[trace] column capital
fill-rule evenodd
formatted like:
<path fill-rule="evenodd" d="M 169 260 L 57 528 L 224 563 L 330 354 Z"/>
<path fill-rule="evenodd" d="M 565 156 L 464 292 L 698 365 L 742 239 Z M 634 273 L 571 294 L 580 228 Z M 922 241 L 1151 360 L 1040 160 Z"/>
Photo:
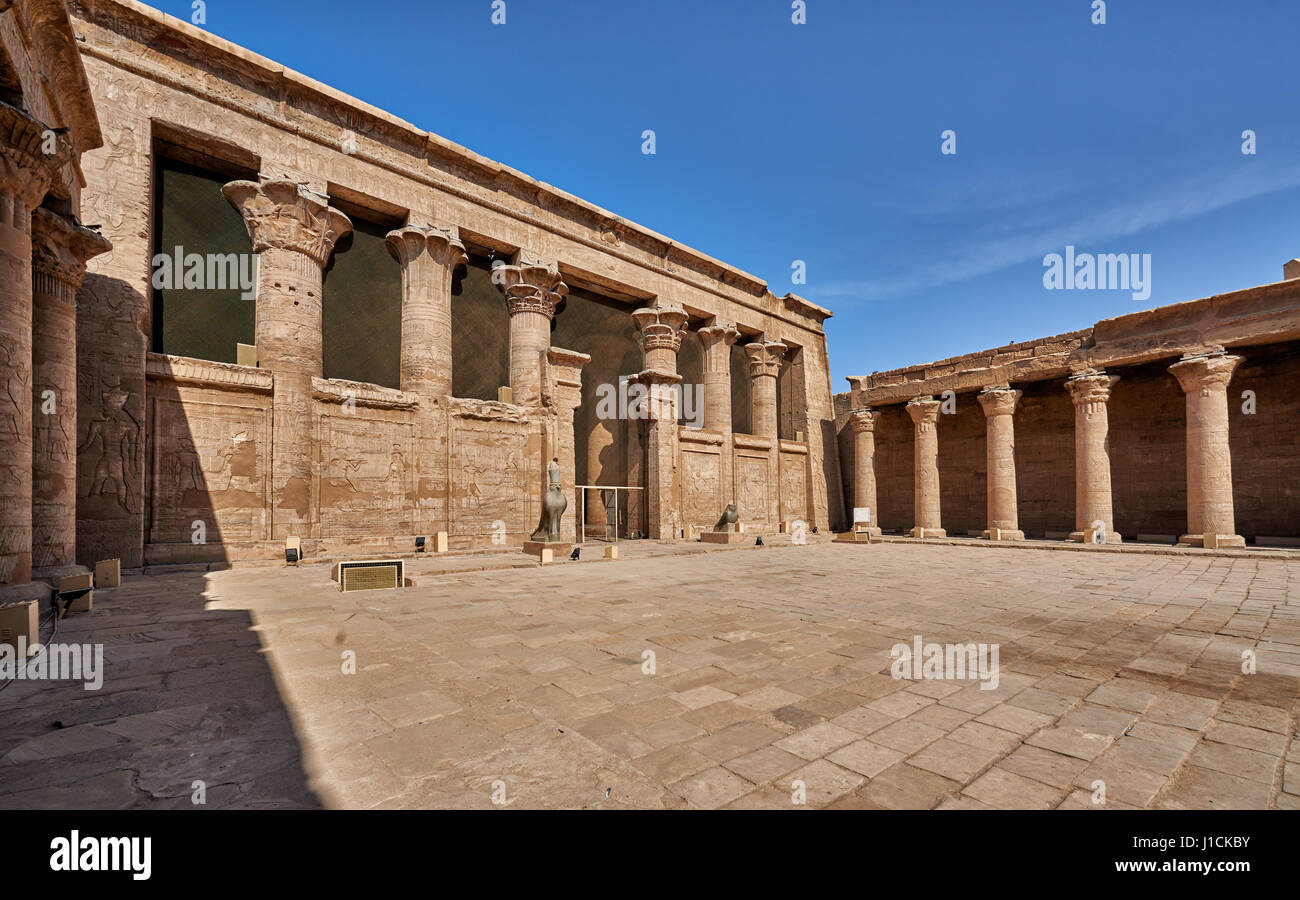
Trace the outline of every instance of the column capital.
<path fill-rule="evenodd" d="M 937 420 L 942 403 L 928 395 L 915 398 L 906 404 L 906 410 L 916 426 L 928 425 L 933 425 Z"/>
<path fill-rule="evenodd" d="M 1120 380 L 1119 376 L 1111 375 L 1099 372 L 1085 372 L 1071 377 L 1066 380 L 1065 385 L 1075 406 L 1083 406 L 1095 403 L 1106 403 L 1109 399 L 1113 385 Z"/>
<path fill-rule="evenodd" d="M 877 410 L 869 408 L 850 409 L 849 416 L 849 424 L 855 434 L 868 433 L 874 432 L 875 427 L 879 420 L 881 413 Z"/>
<path fill-rule="evenodd" d="M 642 337 L 643 350 L 648 353 L 654 350 L 670 350 L 675 355 L 678 351 L 685 332 L 688 315 L 680 306 L 671 305 L 660 307 L 644 307 L 636 309 L 632 314 Z"/>
<path fill-rule="evenodd" d="M 698 333 L 706 351 L 720 343 L 731 347 L 740 337 L 740 332 L 734 324 L 727 322 L 715 322 L 715 324 L 700 328 Z"/>
<path fill-rule="evenodd" d="M 352 231 L 352 223 L 344 213 L 328 205 L 328 198 L 292 180 L 279 178 L 259 181 L 233 181 L 222 187 L 222 194 L 243 216 L 255 253 L 270 249 L 281 249 L 301 253 L 316 261 L 322 268 L 326 265 L 337 241 Z"/>
<path fill-rule="evenodd" d="M 453 268 L 466 265 L 468 258 L 465 248 L 459 237 L 458 228 L 453 225 L 437 225 L 412 223 L 389 232 L 385 237 L 390 254 L 404 267 L 408 266 L 426 252 L 434 262 Z"/>
<path fill-rule="evenodd" d="M 757 341 L 745 344 L 744 349 L 748 356 L 751 377 L 769 376 L 774 378 L 779 374 L 780 364 L 788 349 L 787 345 L 780 341 Z"/>
<path fill-rule="evenodd" d="M 98 232 L 80 225 L 70 218 L 38 207 L 32 214 L 32 261 L 33 273 L 46 275 L 71 286 L 74 291 L 79 288 L 84 278 L 87 260 L 112 249 L 112 244 Z"/>
<path fill-rule="evenodd" d="M 1170 373 L 1174 375 L 1185 393 L 1225 388 L 1243 357 L 1216 353 L 1185 357 L 1169 367 Z"/>
<path fill-rule="evenodd" d="M 568 293 L 568 288 L 556 267 L 535 262 L 524 262 L 521 255 L 521 263 L 497 265 L 492 271 L 492 280 L 504 294 L 509 315 L 513 317 L 523 313 L 538 313 L 551 320 L 562 305 Z"/>
<path fill-rule="evenodd" d="M 978 395 L 978 399 L 987 417 L 1014 414 L 1018 402 L 1022 395 L 1022 391 L 1004 385 L 987 388 Z"/>
<path fill-rule="evenodd" d="M 0 101 L 0 189 L 9 192 L 22 203 L 28 212 L 36 208 L 50 188 L 61 168 L 69 162 L 72 156 L 72 145 L 65 135 L 56 132 L 25 112 Z"/>

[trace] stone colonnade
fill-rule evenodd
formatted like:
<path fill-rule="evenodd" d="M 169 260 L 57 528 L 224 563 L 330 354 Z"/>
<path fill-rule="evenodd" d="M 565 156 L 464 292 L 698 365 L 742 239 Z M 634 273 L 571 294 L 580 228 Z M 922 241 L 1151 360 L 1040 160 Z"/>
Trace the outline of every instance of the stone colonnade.
<path fill-rule="evenodd" d="M 314 513 L 310 495 L 313 445 L 309 413 L 313 379 L 322 377 L 322 273 L 338 240 L 351 231 L 351 221 L 319 192 L 286 177 L 227 183 L 222 193 L 242 215 L 257 257 L 256 334 L 258 365 L 274 374 L 273 540 L 311 533 Z M 468 260 L 455 224 L 412 222 L 387 234 L 388 249 L 402 269 L 400 388 L 435 404 L 451 395 L 451 292 L 454 271 Z M 503 294 L 509 319 L 509 382 L 515 406 L 552 408 L 570 426 L 581 394 L 558 403 L 558 390 L 578 376 L 586 358 L 550 347 L 551 323 L 569 293 L 557 263 L 520 249 L 513 262 L 493 268 L 493 280 Z M 677 355 L 689 320 L 684 308 L 665 303 L 632 311 L 641 339 L 645 368 L 628 380 L 647 389 L 647 414 L 632 434 L 632 454 L 644 461 L 643 482 L 649 537 L 668 538 L 680 535 L 678 413 Z M 718 321 L 700 331 L 705 351 L 705 428 L 727 435 L 731 433 L 731 347 L 741 336 L 735 324 Z M 753 385 L 755 432 L 775 443 L 777 435 L 776 381 L 787 344 L 761 339 L 746 346 Z M 560 434 L 547 441 L 550 447 L 568 452 L 560 464 L 568 479 L 574 478 L 573 437 Z M 724 484 L 730 481 L 731 459 L 724 453 Z M 552 371 L 560 352 L 563 372 Z"/>
<path fill-rule="evenodd" d="M 0 103 L 0 369 L 5 385 L 0 407 L 0 601 L 43 596 L 48 588 L 32 578 L 56 577 L 74 568 L 76 536 L 76 293 L 84 277 L 87 259 L 111 249 L 107 240 L 69 216 L 40 206 L 74 153 L 64 133 L 52 131 L 20 108 Z"/>
<path fill-rule="evenodd" d="M 1187 355 L 1168 367 L 1184 392 L 1186 405 L 1187 499 L 1187 533 L 1180 537 L 1180 543 L 1209 547 L 1243 547 L 1246 541 L 1235 532 L 1228 424 L 1227 386 L 1242 358 L 1217 351 Z M 1108 401 L 1119 376 L 1099 371 L 1085 371 L 1064 382 L 1075 408 L 1075 462 L 1076 522 L 1070 540 L 1119 543 L 1114 524 L 1108 437 Z M 986 419 L 987 483 L 987 524 L 982 536 L 991 540 L 1024 540 L 1018 525 L 1015 461 L 1014 416 L 1021 393 L 1007 385 L 992 385 L 978 394 Z M 914 425 L 914 526 L 910 533 L 917 537 L 944 537 L 939 497 L 938 426 L 942 404 L 931 396 L 919 396 L 905 405 Z M 875 433 L 880 411 L 863 407 L 850 412 L 849 423 L 855 436 L 855 507 L 870 507 L 876 523 Z"/>

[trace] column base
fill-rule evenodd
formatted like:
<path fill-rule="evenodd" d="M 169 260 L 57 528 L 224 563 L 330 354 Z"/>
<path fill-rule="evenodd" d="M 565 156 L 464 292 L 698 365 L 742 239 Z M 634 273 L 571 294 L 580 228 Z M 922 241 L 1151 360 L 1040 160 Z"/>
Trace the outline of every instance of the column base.
<path fill-rule="evenodd" d="M 947 533 L 945 529 L 939 528 L 928 528 L 917 526 L 909 531 L 911 537 L 924 539 L 925 538 L 943 538 L 947 537 Z"/>
<path fill-rule="evenodd" d="M 1068 540 L 1081 543 L 1091 543 L 1091 534 L 1086 531 L 1074 531 L 1069 534 Z M 1106 538 L 1106 544 L 1118 544 L 1122 543 L 1122 537 L 1118 534 L 1114 532 L 1108 532 Z"/>
<path fill-rule="evenodd" d="M 1206 533 L 1202 535 L 1182 535 L 1179 539 L 1179 544 L 1195 547 L 1201 547 L 1207 549 L 1232 548 L 1243 548 L 1247 545 L 1243 536 L 1235 535 Z"/>
<path fill-rule="evenodd" d="M 1025 540 L 1025 533 L 1021 530 L 1014 530 L 990 528 L 981 533 L 981 538 L 992 541 L 1021 541 Z"/>

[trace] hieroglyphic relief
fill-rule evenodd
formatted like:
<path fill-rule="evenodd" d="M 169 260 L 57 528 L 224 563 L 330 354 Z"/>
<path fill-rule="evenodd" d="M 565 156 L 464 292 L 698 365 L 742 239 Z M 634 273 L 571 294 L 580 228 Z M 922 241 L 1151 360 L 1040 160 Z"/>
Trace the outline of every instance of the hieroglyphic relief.
<path fill-rule="evenodd" d="M 365 537 L 413 533 L 412 509 L 415 492 L 414 427 L 411 423 L 361 417 L 355 414 L 320 416 L 319 467 L 317 494 L 321 535 L 327 537 Z"/>
<path fill-rule="evenodd" d="M 806 474 L 807 456 L 803 454 L 789 454 L 783 453 L 780 460 L 781 470 L 780 498 L 781 506 L 781 518 L 787 521 L 797 519 L 806 520 L 808 516 L 808 506 L 806 494 Z"/>
<path fill-rule="evenodd" d="M 267 471 L 268 426 L 266 411 L 262 408 L 155 397 L 151 409 L 152 461 L 150 542 L 191 542 L 195 533 L 195 522 L 203 522 L 202 537 L 206 543 L 269 538 L 266 507 L 268 499 Z"/>
<path fill-rule="evenodd" d="M 684 449 L 682 453 L 684 476 L 682 487 L 682 501 L 684 513 L 684 522 L 699 525 L 708 525 L 715 521 L 730 498 L 721 498 L 719 494 L 720 464 L 721 456 L 716 452 L 702 452 Z"/>
<path fill-rule="evenodd" d="M 139 513 L 142 508 L 138 474 L 141 455 L 141 424 L 125 406 L 131 394 L 115 384 L 102 391 L 98 414 L 87 423 L 85 436 L 77 450 L 79 461 L 79 495 L 89 507 L 115 506 L 127 513 Z"/>
<path fill-rule="evenodd" d="M 735 459 L 736 464 L 737 500 L 739 514 L 743 522 L 768 523 L 768 459 L 766 454 L 754 455 L 738 453 Z"/>
<path fill-rule="evenodd" d="M 452 482 L 448 485 L 451 504 L 450 534 L 480 538 L 496 531 L 495 522 L 502 521 L 509 532 L 522 532 L 530 528 L 525 512 L 527 491 L 535 487 L 528 482 L 526 439 L 519 426 L 503 422 L 468 419 L 452 419 Z"/>

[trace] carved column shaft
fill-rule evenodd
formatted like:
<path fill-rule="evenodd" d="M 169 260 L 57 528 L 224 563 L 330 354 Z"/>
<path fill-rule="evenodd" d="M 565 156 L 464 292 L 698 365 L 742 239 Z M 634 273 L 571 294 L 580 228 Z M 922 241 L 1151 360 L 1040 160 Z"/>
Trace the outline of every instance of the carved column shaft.
<path fill-rule="evenodd" d="M 677 395 L 682 381 L 677 371 L 677 353 L 686 330 L 687 314 L 679 306 L 636 309 L 632 314 L 640 332 L 646 368 L 628 382 L 642 386 L 648 392 L 646 400 L 645 451 L 646 466 L 644 474 L 646 513 L 648 537 L 669 541 L 680 536 L 681 519 L 679 507 L 680 497 L 677 473 L 679 447 Z"/>
<path fill-rule="evenodd" d="M 1181 542 L 1197 546 L 1208 544 L 1218 547 L 1246 545 L 1243 537 L 1236 534 L 1228 419 L 1227 386 L 1242 357 L 1212 354 L 1185 359 L 1169 367 L 1185 393 L 1186 407 L 1187 497 L 1188 534 L 1181 538 Z"/>
<path fill-rule="evenodd" d="M 987 502 L 987 516 L 988 526 L 982 537 L 1003 540 L 1024 540 L 1024 533 L 1018 527 L 1018 507 L 1014 445 L 1014 412 L 1022 392 L 1004 387 L 988 389 L 978 396 L 986 416 Z"/>
<path fill-rule="evenodd" d="M 704 414 L 704 429 L 725 434 L 732 434 L 731 377 L 731 348 L 740 335 L 736 326 L 726 323 L 721 323 L 698 330 L 703 347 L 703 371 L 705 395 Z"/>
<path fill-rule="evenodd" d="M 454 270 L 467 262 L 467 255 L 455 227 L 409 225 L 386 235 L 389 251 L 401 265 L 403 297 L 401 319 L 400 385 L 402 390 L 428 397 L 450 396 L 452 392 L 452 349 L 451 292 Z"/>
<path fill-rule="evenodd" d="M 28 114 L 0 103 L 0 375 L 5 381 L 5 392 L 0 395 L 0 586 L 30 584 L 32 572 L 32 497 L 33 281 L 31 224 L 32 212 L 40 203 L 59 169 L 68 159 L 71 151 L 66 139 L 55 136 Z M 75 394 L 68 401 L 75 406 Z"/>
<path fill-rule="evenodd" d="M 328 204 L 326 198 L 286 179 L 271 179 L 260 182 L 238 181 L 225 185 L 222 192 L 243 217 L 257 258 L 256 335 L 259 367 L 273 371 L 272 538 L 279 541 L 289 536 L 317 537 L 311 489 L 314 467 L 312 420 L 313 397 L 311 379 L 323 375 L 322 274 L 337 240 L 351 231 L 351 220 Z"/>
<path fill-rule="evenodd" d="M 514 403 L 526 406 L 540 405 L 550 343 L 550 328 L 552 320 L 568 292 L 557 266 L 522 260 L 517 264 L 499 266 L 493 270 L 493 278 L 505 296 L 509 318 L 509 374 Z"/>
<path fill-rule="evenodd" d="M 32 560 L 36 570 L 52 570 L 75 565 L 76 543 L 76 482 L 77 404 L 76 355 L 76 293 L 84 278 L 86 260 L 112 248 L 104 237 L 48 210 L 37 209 L 33 216 L 33 365 L 32 398 L 33 433 Z"/>
<path fill-rule="evenodd" d="M 552 456 L 557 459 L 560 468 L 562 486 L 568 506 L 562 524 L 561 540 L 573 542 L 580 540 L 579 530 L 583 525 L 578 520 L 579 511 L 576 501 L 575 465 L 576 461 L 574 421 L 576 408 L 581 405 L 582 369 L 592 360 L 589 355 L 552 347 L 548 354 L 548 371 L 552 380 L 551 390 L 557 412 L 557 429 Z"/>
<path fill-rule="evenodd" d="M 779 433 L 777 410 L 777 380 L 782 359 L 788 347 L 783 343 L 778 341 L 751 342 L 744 347 L 748 356 L 753 389 L 753 418 L 752 427 L 756 435 L 776 440 Z"/>
<path fill-rule="evenodd" d="M 877 503 L 877 487 L 874 469 L 875 439 L 874 433 L 880 418 L 880 412 L 867 408 L 852 410 L 848 421 L 854 433 L 854 508 L 867 508 L 870 512 L 870 530 L 876 534 L 880 533 Z M 856 523 L 850 522 L 851 528 Z"/>
<path fill-rule="evenodd" d="M 1085 532 L 1099 522 L 1105 533 L 1107 543 L 1120 543 L 1120 537 L 1114 530 L 1111 480 L 1108 450 L 1108 403 L 1113 385 L 1119 380 L 1118 376 L 1099 374 L 1085 374 L 1067 379 L 1066 385 L 1075 407 L 1075 458 L 1076 512 L 1075 531 L 1070 534 L 1070 540 L 1081 542 L 1085 540 Z"/>
<path fill-rule="evenodd" d="M 931 397 L 922 397 L 909 402 L 906 408 L 914 423 L 914 510 L 915 526 L 911 532 L 914 537 L 945 537 L 946 533 L 941 524 L 940 495 L 940 481 L 937 463 L 938 444 L 937 435 L 937 421 L 941 403 Z"/>
<path fill-rule="evenodd" d="M 677 393 L 681 380 L 679 375 L 658 370 L 647 370 L 629 378 L 629 386 L 640 385 L 646 392 L 644 420 L 637 423 L 643 426 L 644 454 L 644 496 L 647 536 L 654 539 L 671 540 L 679 536 L 680 522 L 678 478 L 678 426 Z"/>

